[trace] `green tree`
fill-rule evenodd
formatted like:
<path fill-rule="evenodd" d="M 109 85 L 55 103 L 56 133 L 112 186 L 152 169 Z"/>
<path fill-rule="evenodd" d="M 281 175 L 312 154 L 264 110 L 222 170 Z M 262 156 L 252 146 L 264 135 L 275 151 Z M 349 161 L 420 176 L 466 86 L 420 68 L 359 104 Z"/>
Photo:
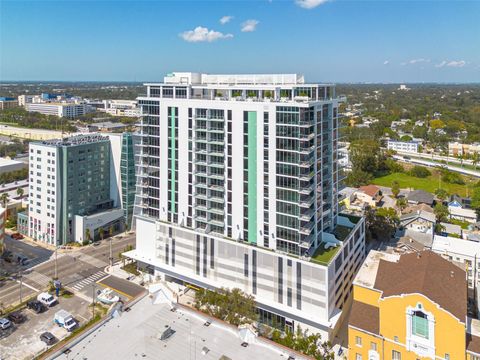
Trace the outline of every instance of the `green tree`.
<path fill-rule="evenodd" d="M 423 166 L 416 165 L 412 167 L 409 172 L 410 175 L 419 178 L 425 178 L 431 175 L 431 172 L 427 168 Z"/>
<path fill-rule="evenodd" d="M 396 202 L 397 207 L 399 208 L 402 213 L 404 209 L 407 208 L 408 204 L 408 202 L 406 198 L 402 197 L 400 198 L 398 198 Z"/>
<path fill-rule="evenodd" d="M 18 187 L 16 191 L 17 195 L 21 198 L 23 197 L 24 193 L 24 192 L 23 188 L 19 187 Z"/>
<path fill-rule="evenodd" d="M 447 199 L 449 194 L 448 193 L 446 190 L 439 188 L 437 188 L 434 192 L 437 197 L 441 200 L 443 201 L 443 200 Z"/>
<path fill-rule="evenodd" d="M 434 213 L 436 217 L 437 222 L 444 222 L 448 221 L 449 213 L 448 207 L 442 204 L 438 203 L 437 203 L 434 208 Z"/>
<path fill-rule="evenodd" d="M 391 190 L 394 197 L 397 198 L 400 192 L 400 186 L 398 182 L 399 181 L 393 181 L 392 184 Z"/>
<path fill-rule="evenodd" d="M 99 230 L 99 235 L 101 240 L 103 241 L 104 237 L 104 233 L 105 231 L 102 226 Z"/>
<path fill-rule="evenodd" d="M 471 207 L 476 210 L 477 214 L 480 215 L 480 184 L 478 184 L 474 187 L 471 199 Z"/>
<path fill-rule="evenodd" d="M 386 240 L 388 241 L 395 232 L 397 227 L 399 226 L 400 221 L 396 211 L 392 208 L 383 208 L 375 209 L 368 206 L 365 211 L 366 224 L 367 232 L 367 239 L 371 240 L 375 239 L 381 241 Z"/>

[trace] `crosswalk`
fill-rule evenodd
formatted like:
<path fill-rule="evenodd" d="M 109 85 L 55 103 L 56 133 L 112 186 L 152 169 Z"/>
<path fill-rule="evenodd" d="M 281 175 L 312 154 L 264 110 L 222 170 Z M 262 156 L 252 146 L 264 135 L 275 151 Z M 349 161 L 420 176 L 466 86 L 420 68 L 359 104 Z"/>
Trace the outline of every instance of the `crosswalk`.
<path fill-rule="evenodd" d="M 43 263 L 49 260 L 49 258 L 47 257 L 41 257 L 30 260 L 29 260 L 26 266 L 24 267 L 28 269 L 33 268 L 38 265 Z"/>
<path fill-rule="evenodd" d="M 41 273 L 34 271 L 30 272 L 30 273 L 23 275 L 23 281 L 33 282 L 41 287 L 45 287 L 49 285 L 49 284 L 52 279 L 49 277 Z"/>
<path fill-rule="evenodd" d="M 78 292 L 87 286 L 109 275 L 103 271 L 99 271 L 95 273 L 84 279 L 79 281 L 73 285 L 69 286 Z"/>

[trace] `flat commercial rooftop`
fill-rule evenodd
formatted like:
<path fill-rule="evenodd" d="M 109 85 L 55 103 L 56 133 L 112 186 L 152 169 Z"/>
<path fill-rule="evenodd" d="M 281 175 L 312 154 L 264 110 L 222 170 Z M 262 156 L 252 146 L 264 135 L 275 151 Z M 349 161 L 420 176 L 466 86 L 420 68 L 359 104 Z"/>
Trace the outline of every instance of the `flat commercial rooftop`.
<path fill-rule="evenodd" d="M 241 346 L 243 341 L 239 336 L 236 329 L 214 321 L 208 327 L 203 325 L 208 317 L 180 309 L 174 312 L 170 311 L 170 306 L 166 304 L 152 304 L 152 298 L 146 297 L 130 308 L 132 309 L 111 320 L 74 346 L 70 348 L 71 352 L 67 355 L 64 354 L 57 359 L 80 359 L 85 360 L 104 359 L 129 360 L 137 358 L 148 359 L 176 360 L 205 359 L 215 360 L 224 359 L 249 359 L 276 360 L 287 359 L 290 353 L 284 349 L 262 341 L 251 342 L 246 348 Z M 169 327 L 176 332 L 166 340 L 160 340 L 162 333 Z M 301 358 L 295 355 L 296 360 Z"/>

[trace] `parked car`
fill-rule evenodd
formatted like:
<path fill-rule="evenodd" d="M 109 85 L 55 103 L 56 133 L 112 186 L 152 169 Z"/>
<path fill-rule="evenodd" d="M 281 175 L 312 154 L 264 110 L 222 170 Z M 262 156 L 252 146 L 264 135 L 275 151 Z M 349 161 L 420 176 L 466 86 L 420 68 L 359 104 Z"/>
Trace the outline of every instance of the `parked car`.
<path fill-rule="evenodd" d="M 25 256 L 23 255 L 17 254 L 15 258 L 17 263 L 21 265 L 27 265 L 29 259 Z"/>
<path fill-rule="evenodd" d="M 25 237 L 21 234 L 17 232 L 18 233 L 13 233 L 11 236 L 12 238 L 17 240 L 22 239 Z"/>
<path fill-rule="evenodd" d="M 54 322 L 59 326 L 64 328 L 68 331 L 72 331 L 78 324 L 70 313 L 64 310 L 60 310 L 55 314 L 54 318 Z"/>
<path fill-rule="evenodd" d="M 14 313 L 10 313 L 7 318 L 12 322 L 16 324 L 18 324 L 23 323 L 26 319 L 26 318 L 22 313 L 18 312 L 12 312 Z"/>
<path fill-rule="evenodd" d="M 40 313 L 46 310 L 46 307 L 41 302 L 36 300 L 32 300 L 27 303 L 27 308 L 31 309 L 32 310 L 36 313 Z"/>
<path fill-rule="evenodd" d="M 40 340 L 44 342 L 46 345 L 50 345 L 54 344 L 57 340 L 57 339 L 52 333 L 48 332 L 45 332 L 40 335 Z"/>
<path fill-rule="evenodd" d="M 12 325 L 12 323 L 6 318 L 0 318 L 0 329 L 5 330 L 11 327 Z"/>
<path fill-rule="evenodd" d="M 42 292 L 44 293 L 40 293 L 37 297 L 37 300 L 46 306 L 49 307 L 53 306 L 57 301 L 57 299 L 50 294 L 45 292 Z"/>

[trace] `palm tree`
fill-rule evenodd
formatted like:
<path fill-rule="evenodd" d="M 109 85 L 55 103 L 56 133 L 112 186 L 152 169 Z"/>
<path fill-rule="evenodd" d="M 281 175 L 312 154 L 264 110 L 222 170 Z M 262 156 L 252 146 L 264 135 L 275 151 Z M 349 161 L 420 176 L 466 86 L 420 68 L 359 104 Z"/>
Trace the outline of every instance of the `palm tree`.
<path fill-rule="evenodd" d="M 91 235 L 90 230 L 88 227 L 85 231 L 85 238 L 89 243 L 91 239 Z"/>
<path fill-rule="evenodd" d="M 475 151 L 472 155 L 472 164 L 475 168 L 476 170 L 477 166 L 477 165 L 480 161 L 480 153 L 476 152 Z"/>
<path fill-rule="evenodd" d="M 22 198 L 24 194 L 24 192 L 23 188 L 19 187 L 20 188 L 17 188 L 16 192 L 19 197 Z"/>
<path fill-rule="evenodd" d="M 0 196 L 0 200 L 2 203 L 4 210 L 4 226 L 6 226 L 7 218 L 7 207 L 9 198 L 9 194 L 7 193 L 2 193 Z"/>

